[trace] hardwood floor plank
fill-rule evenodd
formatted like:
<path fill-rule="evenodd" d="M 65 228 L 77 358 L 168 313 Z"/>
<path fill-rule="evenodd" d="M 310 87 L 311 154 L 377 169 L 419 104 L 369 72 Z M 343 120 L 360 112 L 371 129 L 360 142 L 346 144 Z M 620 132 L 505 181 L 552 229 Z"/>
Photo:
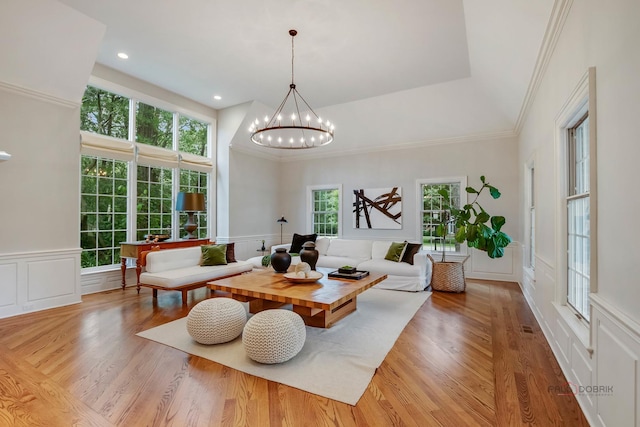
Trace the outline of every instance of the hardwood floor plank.
<path fill-rule="evenodd" d="M 0 425 L 57 427 L 70 425 L 107 426 L 262 426 L 284 427 L 313 426 L 478 426 L 559 425 L 584 426 L 588 425 L 573 396 L 561 396 L 548 392 L 548 386 L 567 383 L 517 284 L 468 280 L 465 294 L 436 293 L 419 309 L 387 356 L 356 406 L 348 405 L 253 376 L 136 336 L 137 332 L 186 316 L 192 306 L 210 296 L 205 288 L 191 291 L 185 307 L 176 293 L 160 293 L 157 300 L 144 288 L 138 296 L 134 288 L 83 296 L 84 303 L 0 320 Z"/>

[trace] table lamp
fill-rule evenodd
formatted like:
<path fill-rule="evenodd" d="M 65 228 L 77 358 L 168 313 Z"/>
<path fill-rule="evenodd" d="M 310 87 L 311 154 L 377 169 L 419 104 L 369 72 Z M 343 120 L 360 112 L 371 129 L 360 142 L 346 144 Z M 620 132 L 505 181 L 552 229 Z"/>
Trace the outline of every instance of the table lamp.
<path fill-rule="evenodd" d="M 195 193 L 179 192 L 177 197 L 176 210 L 180 212 L 186 212 L 188 216 L 187 221 L 184 226 L 184 230 L 188 232 L 186 238 L 191 239 L 197 238 L 197 236 L 193 234 L 197 229 L 197 224 L 194 219 L 194 212 L 205 211 L 205 203 L 204 194 L 200 193 Z"/>

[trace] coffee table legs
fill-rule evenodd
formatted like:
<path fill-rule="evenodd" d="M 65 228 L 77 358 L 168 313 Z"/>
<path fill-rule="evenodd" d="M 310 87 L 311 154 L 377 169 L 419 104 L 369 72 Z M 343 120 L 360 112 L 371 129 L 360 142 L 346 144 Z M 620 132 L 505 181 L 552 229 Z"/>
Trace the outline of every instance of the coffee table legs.
<path fill-rule="evenodd" d="M 336 322 L 356 310 L 357 299 L 354 295 L 354 297 L 335 308 L 331 310 L 325 310 L 296 305 L 293 305 L 293 311 L 301 316 L 307 326 L 322 328 L 328 328 Z M 250 313 L 254 314 L 264 310 L 280 308 L 286 304 L 286 303 L 249 297 L 244 295 L 232 294 L 232 298 L 242 302 L 249 302 L 249 309 Z"/>
<path fill-rule="evenodd" d="M 306 325 L 314 327 L 327 328 L 331 326 L 336 322 L 356 310 L 356 297 L 353 298 L 332 310 L 325 310 L 293 305 L 293 311 L 300 315 L 303 319 Z"/>

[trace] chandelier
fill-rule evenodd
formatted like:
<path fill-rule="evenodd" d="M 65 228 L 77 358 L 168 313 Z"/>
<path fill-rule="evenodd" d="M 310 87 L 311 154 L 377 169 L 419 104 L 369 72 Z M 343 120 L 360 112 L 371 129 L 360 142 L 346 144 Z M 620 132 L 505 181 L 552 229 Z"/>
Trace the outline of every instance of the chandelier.
<path fill-rule="evenodd" d="M 251 139 L 257 145 L 271 148 L 286 149 L 303 149 L 314 148 L 326 145 L 332 142 L 334 137 L 334 125 L 318 116 L 300 94 L 297 90 L 294 81 L 294 38 L 298 32 L 293 29 L 288 31 L 291 38 L 292 53 L 291 68 L 291 83 L 285 97 L 271 117 L 265 116 L 263 122 L 257 119 L 250 125 Z M 304 109 L 300 113 L 300 107 Z"/>

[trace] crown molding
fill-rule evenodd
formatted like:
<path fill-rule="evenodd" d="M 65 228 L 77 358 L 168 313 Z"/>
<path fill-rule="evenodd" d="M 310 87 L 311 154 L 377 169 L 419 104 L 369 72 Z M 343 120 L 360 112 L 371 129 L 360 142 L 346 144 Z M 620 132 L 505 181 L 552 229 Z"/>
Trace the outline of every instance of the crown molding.
<path fill-rule="evenodd" d="M 318 151 L 314 153 L 309 153 L 310 150 L 297 150 L 306 152 L 305 154 L 286 156 L 271 155 L 260 151 L 232 146 L 229 148 L 235 151 L 240 152 L 252 156 L 285 163 L 304 160 L 310 160 L 341 157 L 348 155 L 359 155 L 380 152 L 414 149 L 447 144 L 455 144 L 471 142 L 481 142 L 512 138 L 516 138 L 517 134 L 512 130 L 473 134 L 462 136 L 430 139 L 419 141 L 384 145 L 378 147 L 360 148 L 344 150 L 337 152 L 322 153 Z"/>
<path fill-rule="evenodd" d="M 50 103 L 73 109 L 81 106 L 80 102 L 72 101 L 42 92 L 5 82 L 0 81 L 0 91 L 8 92 L 28 97 L 49 103 Z"/>
<path fill-rule="evenodd" d="M 238 146 L 234 145 L 230 145 L 228 150 L 241 153 L 264 159 L 274 161 L 280 161 L 283 159 L 279 156 L 269 154 L 256 149 L 256 150 L 248 148 Z M 274 151 L 277 149 L 273 149 Z"/>
<path fill-rule="evenodd" d="M 555 0 L 549 20 L 538 55 L 532 76 L 527 89 L 514 129 L 516 135 L 520 134 L 527 115 L 534 100 L 545 73 L 563 29 L 573 2 L 573 0 Z"/>

